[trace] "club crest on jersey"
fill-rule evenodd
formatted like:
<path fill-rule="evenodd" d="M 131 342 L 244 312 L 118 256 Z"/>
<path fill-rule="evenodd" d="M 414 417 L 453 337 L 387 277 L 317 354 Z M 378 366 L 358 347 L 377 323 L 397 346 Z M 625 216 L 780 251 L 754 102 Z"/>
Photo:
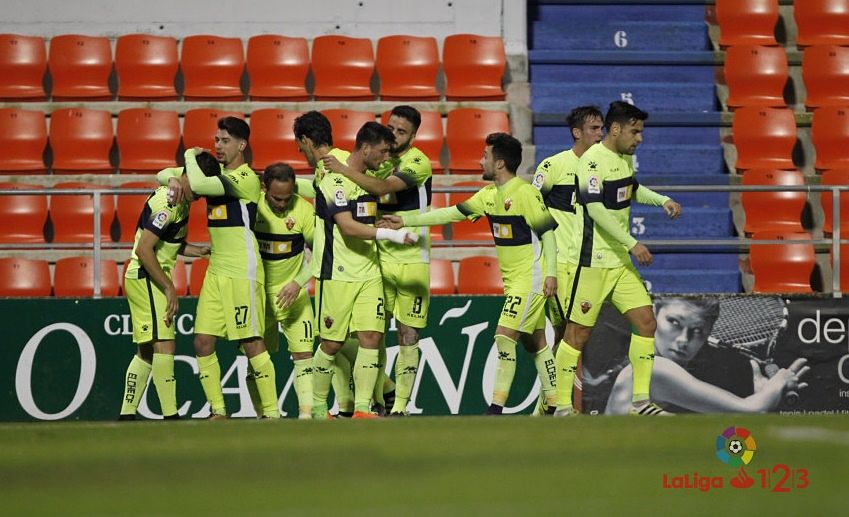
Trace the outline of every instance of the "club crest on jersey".
<path fill-rule="evenodd" d="M 165 225 L 169 214 L 165 211 L 160 211 L 153 216 L 152 221 L 152 225 L 161 230 Z"/>
<path fill-rule="evenodd" d="M 286 218 L 284 222 L 288 230 L 292 230 L 296 223 L 296 221 L 291 216 Z"/>
<path fill-rule="evenodd" d="M 533 186 L 538 189 L 541 189 L 543 185 L 545 176 L 541 173 L 537 173 L 534 177 L 532 183 Z"/>
<path fill-rule="evenodd" d="M 340 188 L 336 188 L 334 195 L 334 202 L 336 206 L 342 207 L 347 205 L 347 201 L 345 198 L 345 194 L 344 189 Z"/>
<path fill-rule="evenodd" d="M 589 177 L 588 184 L 588 193 L 593 194 L 600 194 L 600 182 L 598 177 L 594 175 Z"/>
<path fill-rule="evenodd" d="M 585 314 L 592 308 L 592 304 L 588 301 L 582 301 L 580 305 L 581 311 Z"/>
<path fill-rule="evenodd" d="M 513 203 L 511 198 L 508 198 L 504 200 L 504 207 L 505 211 L 509 211 L 512 206 Z"/>
<path fill-rule="evenodd" d="M 331 328 L 334 322 L 334 321 L 330 316 L 326 316 L 324 319 L 324 323 L 326 328 Z"/>

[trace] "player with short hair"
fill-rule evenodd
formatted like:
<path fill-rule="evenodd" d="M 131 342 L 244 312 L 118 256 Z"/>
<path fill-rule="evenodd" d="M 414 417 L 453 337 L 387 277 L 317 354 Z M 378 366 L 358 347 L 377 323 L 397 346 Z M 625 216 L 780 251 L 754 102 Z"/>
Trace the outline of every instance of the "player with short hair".
<path fill-rule="evenodd" d="M 312 357 L 314 338 L 314 315 L 309 295 L 304 287 L 311 276 L 310 266 L 304 262 L 304 246 L 312 246 L 315 221 L 315 212 L 311 204 L 296 193 L 295 172 L 287 163 L 274 163 L 265 168 L 262 179 L 264 192 L 258 205 L 255 231 L 265 274 L 266 314 L 264 342 L 268 351 L 273 354 L 279 347 L 279 335 L 278 324 L 282 328 L 294 365 L 294 387 L 298 398 L 299 418 L 308 419 L 312 417 Z M 250 375 L 248 387 L 255 387 Z"/>
<path fill-rule="evenodd" d="M 418 229 L 419 240 L 415 246 L 406 246 L 387 240 L 377 241 L 378 252 L 383 280 L 387 317 L 395 316 L 397 322 L 399 351 L 395 366 L 395 395 L 389 416 L 405 416 L 419 366 L 419 332 L 426 326 L 430 295 L 430 235 L 428 227 Z M 343 165 L 332 156 L 323 158 L 326 167 L 345 176 L 370 193 L 379 196 L 378 208 L 379 214 L 392 214 L 400 216 L 429 212 L 432 195 L 432 173 L 430 159 L 413 145 L 416 133 L 421 123 L 421 115 L 414 107 L 401 105 L 393 108 L 385 125 L 394 135 L 395 143 L 390 150 L 390 158 L 372 174 L 355 171 Z"/>
<path fill-rule="evenodd" d="M 547 206 L 558 225 L 555 232 L 558 249 L 558 293 L 548 300 L 549 318 L 554 326 L 556 339 L 562 339 L 566 324 L 565 311 L 568 306 L 569 273 L 568 258 L 568 249 L 572 239 L 571 235 L 575 211 L 576 181 L 575 174 L 580 156 L 590 147 L 602 140 L 603 114 L 597 106 L 581 106 L 573 109 L 566 118 L 573 141 L 572 147 L 542 160 L 534 175 L 532 184 L 539 189 Z M 544 414 L 546 408 L 544 397 L 540 394 L 537 410 L 537 414 Z M 553 348 L 556 354 L 557 343 Z"/>
<path fill-rule="evenodd" d="M 314 396 L 313 413 L 316 418 L 327 415 L 327 397 L 336 356 L 350 333 L 357 332 L 360 346 L 353 370 L 355 386 L 353 418 L 375 418 L 370 411 L 371 396 L 378 376 L 378 348 L 385 326 L 384 296 L 375 240 L 392 240 L 398 243 L 414 244 L 416 236 L 408 231 L 373 227 L 377 211 L 377 199 L 340 174 L 328 172 L 317 187 L 316 208 L 316 223 L 312 263 L 316 284 L 316 322 L 321 343 L 314 355 Z M 347 166 L 360 172 L 376 168 L 387 159 L 394 137 L 390 130 L 375 122 L 366 122 L 357 133 L 355 148 L 346 161 Z"/>
<path fill-rule="evenodd" d="M 608 299 L 631 323 L 633 330 L 630 341 L 629 357 L 634 373 L 631 413 L 641 415 L 654 415 L 666 413 L 650 401 L 650 386 L 654 354 L 654 334 L 657 326 L 650 297 L 629 255 L 633 255 L 640 265 L 651 265 L 652 256 L 648 249 L 629 234 L 631 201 L 662 207 L 672 220 L 680 214 L 681 206 L 670 198 L 656 193 L 638 183 L 634 173 L 632 157 L 641 141 L 647 113 L 626 102 L 616 101 L 611 103 L 605 118 L 606 135 L 601 142 L 592 146 L 580 158 L 577 174 L 579 190 L 573 229 L 573 243 L 569 251 L 569 262 L 574 265 L 574 273 L 570 276 L 571 288 L 565 335 L 557 350 L 557 417 L 574 414 L 572 403 L 572 386 L 579 356 L 590 336 L 604 301 Z"/>
<path fill-rule="evenodd" d="M 258 244 L 253 229 L 261 193 L 260 180 L 244 159 L 244 152 L 248 144 L 251 129 L 244 120 L 232 116 L 219 119 L 215 140 L 215 154 L 223 170 L 218 177 L 204 177 L 195 161 L 198 149 L 186 149 L 185 157 L 190 187 L 194 193 L 207 197 L 207 217 L 212 253 L 198 301 L 194 344 L 198 361 L 200 381 L 211 407 L 211 418 L 226 418 L 227 414 L 221 387 L 221 373 L 215 348 L 218 337 L 240 342 L 252 368 L 262 406 L 262 417 L 278 418 L 275 370 L 262 339 L 265 321 L 265 299 L 264 276 Z"/>
<path fill-rule="evenodd" d="M 139 217 L 129 264 L 125 272 L 124 289 L 130 309 L 133 331 L 133 341 L 139 347 L 126 371 L 123 403 L 119 419 L 124 420 L 135 419 L 137 408 L 152 373 L 164 419 L 178 419 L 174 371 L 175 337 L 173 321 L 178 309 L 178 295 L 172 281 L 171 275 L 178 253 L 192 258 L 209 255 L 209 248 L 185 243 L 190 205 L 196 198 L 188 187 L 188 178 L 183 168 L 172 168 L 168 174 L 178 175 L 183 188 L 179 199 L 168 202 L 168 187 L 159 187 L 147 198 Z M 215 158 L 210 153 L 203 153 L 196 159 L 204 174 L 210 176 L 220 174 L 220 168 Z"/>
<path fill-rule="evenodd" d="M 384 216 L 385 224 L 393 228 L 438 225 L 486 216 L 494 236 L 506 299 L 496 328 L 495 343 L 498 350 L 496 378 L 492 402 L 486 414 L 501 414 L 508 398 L 516 367 L 516 344 L 520 336 L 526 350 L 532 354 L 545 396 L 553 411 L 555 374 L 554 358 L 545 338 L 545 300 L 557 292 L 556 263 L 557 248 L 553 230 L 557 225 L 544 203 L 541 194 L 526 181 L 515 176 L 521 161 L 522 151 L 521 142 L 506 133 L 492 133 L 486 137 L 486 145 L 481 163 L 484 179 L 494 181 L 463 203 L 424 214 L 396 215 Z"/>

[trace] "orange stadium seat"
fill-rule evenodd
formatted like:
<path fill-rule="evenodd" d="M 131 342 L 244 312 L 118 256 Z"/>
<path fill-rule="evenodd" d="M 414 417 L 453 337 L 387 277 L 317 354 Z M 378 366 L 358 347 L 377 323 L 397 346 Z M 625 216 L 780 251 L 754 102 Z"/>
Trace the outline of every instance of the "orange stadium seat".
<path fill-rule="evenodd" d="M 188 289 L 187 269 L 184 261 L 181 257 L 177 257 L 175 265 L 171 272 L 171 278 L 175 288 L 177 296 L 181 297 L 187 295 Z M 126 289 L 124 288 L 125 274 L 130 262 L 129 257 L 124 263 L 121 271 L 120 278 L 122 289 L 126 294 Z"/>
<path fill-rule="evenodd" d="M 44 113 L 40 111 L 23 110 L 14 108 L 0 108 L 0 149 L 4 149 L 0 155 L 0 174 L 11 174 L 18 173 L 33 174 L 46 172 L 46 167 L 44 161 L 44 154 L 47 143 L 47 128 Z"/>
<path fill-rule="evenodd" d="M 443 144 L 444 134 L 441 114 L 436 111 L 421 111 L 421 124 L 417 131 L 414 144 L 413 145 L 423 152 L 430 159 L 433 173 L 436 174 L 444 173 L 444 169 L 440 162 L 440 156 Z M 391 111 L 384 111 L 381 116 L 381 123 L 385 125 L 388 124 Z"/>
<path fill-rule="evenodd" d="M 178 114 L 174 111 L 157 110 L 141 108 L 131 108 L 119 111 L 117 125 L 117 143 L 120 157 L 119 168 L 121 173 L 155 173 L 166 167 L 173 167 L 177 159 L 181 138 Z"/>
<path fill-rule="evenodd" d="M 248 41 L 247 54 L 247 69 L 250 81 L 250 99 L 257 101 L 275 100 L 284 101 L 307 101 L 310 97 L 305 86 L 310 64 L 308 45 L 306 39 L 267 34 L 252 36 Z"/>
<path fill-rule="evenodd" d="M 849 45 L 849 0 L 804 0 L 794 2 L 794 17 L 797 28 L 797 47 L 803 47 L 813 45 Z"/>
<path fill-rule="evenodd" d="M 443 67 L 446 81 L 445 92 L 448 101 L 476 100 L 503 100 L 506 96 L 501 84 L 506 66 L 506 58 L 502 39 L 496 35 L 491 37 L 471 34 L 456 34 L 445 37 L 443 48 Z"/>
<path fill-rule="evenodd" d="M 110 162 L 110 152 L 114 139 L 111 113 L 108 111 L 77 108 L 68 108 L 52 111 L 50 118 L 49 140 L 53 155 L 52 169 L 56 173 L 112 173 L 114 169 Z"/>
<path fill-rule="evenodd" d="M 797 139 L 795 118 L 792 110 L 785 108 L 779 109 L 771 108 L 743 107 L 735 111 L 732 126 L 733 139 L 737 152 L 736 169 L 745 170 L 755 168 L 796 169 L 792 159 L 792 151 Z"/>
<path fill-rule="evenodd" d="M 494 244 L 490 227 L 488 221 L 484 216 L 473 222 L 467 219 L 463 221 L 457 222 L 451 224 L 452 232 L 452 240 L 488 241 Z M 470 192 L 454 193 L 449 193 L 448 204 L 451 206 L 457 205 L 473 196 L 475 191 Z M 454 187 L 474 187 L 478 190 L 489 183 L 476 181 L 470 181 L 466 182 L 459 182 L 452 185 Z"/>
<path fill-rule="evenodd" d="M 432 295 L 451 295 L 456 293 L 456 285 L 452 263 L 450 260 L 436 259 L 432 259 L 430 263 L 430 291 Z"/>
<path fill-rule="evenodd" d="M 43 38 L 39 36 L 27 36 L 15 34 L 0 34 L 0 77 L 4 78 L 0 84 L 0 101 L 43 101 L 46 97 L 43 84 L 44 76 L 47 66 L 47 57 L 46 46 Z"/>
<path fill-rule="evenodd" d="M 447 119 L 446 138 L 450 156 L 448 167 L 452 174 L 460 174 L 477 173 L 481 171 L 480 162 L 485 146 L 485 139 L 490 133 L 499 132 L 510 133 L 510 126 L 507 113 L 503 111 L 486 110 L 466 108 L 450 110 Z"/>
<path fill-rule="evenodd" d="M 727 101 L 729 108 L 735 108 L 743 106 L 756 106 L 779 107 L 786 106 L 783 94 L 784 88 L 789 76 L 789 69 L 785 50 L 780 47 L 752 46 L 746 45 L 727 48 L 724 69 L 725 78 L 729 89 L 729 95 Z"/>
<path fill-rule="evenodd" d="M 189 282 L 189 296 L 199 296 L 208 267 L 208 260 L 204 258 L 199 258 L 192 261 Z"/>
<path fill-rule="evenodd" d="M 834 169 L 844 169 L 849 168 L 849 154 L 847 154 L 847 145 L 849 145 L 849 106 L 844 107 L 824 107 L 817 109 L 814 113 L 811 131 L 813 145 L 816 152 L 815 168 L 819 170 Z"/>
<path fill-rule="evenodd" d="M 73 243 L 93 243 L 94 227 L 94 205 L 93 196 L 89 194 L 78 195 L 52 195 L 50 201 L 50 218 L 54 232 L 52 242 Z M 104 243 L 111 242 L 111 236 L 110 229 L 115 216 L 115 204 L 114 195 L 102 195 L 100 212 L 101 238 Z M 104 189 L 105 186 L 79 182 L 64 182 L 54 184 L 54 189 Z"/>
<path fill-rule="evenodd" d="M 45 297 L 51 295 L 51 282 L 49 265 L 47 260 L 5 257 L 0 259 L 0 297 Z"/>
<path fill-rule="evenodd" d="M 309 169 L 308 163 L 300 152 L 293 133 L 293 124 L 295 119 L 302 114 L 300 112 L 271 108 L 255 110 L 251 113 L 250 118 L 251 133 L 250 144 L 252 155 L 251 165 L 254 170 L 261 171 L 273 162 L 285 162 L 291 166 L 297 171 L 305 171 Z"/>
<path fill-rule="evenodd" d="M 92 297 L 94 292 L 94 260 L 89 257 L 70 257 L 57 260 L 54 271 L 54 292 L 56 297 Z M 119 295 L 119 281 L 118 268 L 115 262 L 110 260 L 102 260 L 100 272 L 101 295 L 105 297 L 114 297 Z"/>
<path fill-rule="evenodd" d="M 716 17 L 720 30 L 720 47 L 725 47 L 739 45 L 761 45 L 774 46 L 778 45 L 775 35 L 775 29 L 779 16 L 779 0 L 716 0 Z"/>
<path fill-rule="evenodd" d="M 827 235 L 833 234 L 833 194 L 829 191 L 824 191 L 820 193 L 820 201 L 824 215 L 823 232 Z M 845 186 L 849 186 L 849 169 L 825 170 L 821 177 L 821 184 L 824 186 L 832 185 Z M 842 239 L 849 234 L 849 192 L 844 191 L 840 193 L 840 212 L 841 234 Z"/>
<path fill-rule="evenodd" d="M 746 217 L 744 231 L 746 235 L 763 231 L 804 232 L 801 223 L 801 214 L 806 202 L 807 196 L 805 192 L 791 192 L 741 192 L 741 200 Z M 754 169 L 746 171 L 743 177 L 743 185 L 775 186 L 786 185 L 805 185 L 803 174 L 797 170 L 782 170 Z"/>
<path fill-rule="evenodd" d="M 191 243 L 206 243 L 210 242 L 207 221 L 207 204 L 205 198 L 200 198 L 191 204 L 189 214 L 189 221 L 188 226 L 187 241 Z"/>
<path fill-rule="evenodd" d="M 464 258 L 459 261 L 458 283 L 458 294 L 503 295 L 503 281 L 501 275 L 497 258 L 485 256 L 474 256 Z"/>
<path fill-rule="evenodd" d="M 245 119 L 244 113 L 238 112 L 203 108 L 186 110 L 183 125 L 183 144 L 186 149 L 194 147 L 201 147 L 213 151 L 214 149 L 214 137 L 217 130 L 217 123 L 218 119 L 223 117 L 232 116 Z"/>
<path fill-rule="evenodd" d="M 44 228 L 48 215 L 48 203 L 46 195 L 4 195 L 0 204 L 0 243 L 44 243 Z M 14 183 L 2 182 L 0 186 L 0 190 L 20 190 L 24 189 L 43 190 L 43 186 L 21 183 Z"/>
<path fill-rule="evenodd" d="M 347 150 L 353 150 L 355 142 L 356 135 L 360 128 L 367 122 L 376 120 L 375 114 L 371 112 L 340 109 L 330 109 L 321 111 L 329 120 L 331 124 L 333 141 L 333 146 L 339 148 Z"/>
<path fill-rule="evenodd" d="M 116 196 L 116 213 L 118 222 L 120 226 L 120 235 L 119 242 L 132 243 L 138 226 L 138 221 L 143 208 L 146 201 L 150 195 L 157 187 L 156 182 L 126 182 L 119 187 L 122 189 L 145 189 L 149 192 L 145 194 L 125 194 Z"/>
<path fill-rule="evenodd" d="M 48 64 L 52 81 L 52 101 L 85 100 L 111 100 L 113 95 L 109 87 L 109 79 L 113 66 L 111 45 L 108 38 L 69 34 L 56 36 L 50 39 Z"/>
<path fill-rule="evenodd" d="M 802 66 L 802 75 L 807 93 L 805 104 L 809 109 L 825 106 L 849 106 L 849 48 L 831 45 L 817 45 L 805 49 Z"/>
<path fill-rule="evenodd" d="M 165 101 L 176 100 L 178 96 L 175 86 L 175 79 L 179 65 L 177 43 L 175 38 L 168 36 L 157 36 L 146 34 L 127 34 L 117 38 L 115 54 L 115 65 L 118 81 L 118 100 L 132 100 Z"/>
<path fill-rule="evenodd" d="M 436 88 L 436 79 L 439 66 L 439 55 L 436 39 L 432 37 L 419 37 L 403 35 L 384 36 L 378 40 L 376 68 L 380 79 L 380 96 L 382 100 L 397 100 L 414 99 L 418 101 L 432 101 L 439 100 L 439 94 Z"/>
<path fill-rule="evenodd" d="M 366 38 L 354 38 L 338 35 L 325 35 L 314 38 L 312 48 L 312 69 L 315 82 L 314 93 L 316 100 L 373 100 L 375 96 L 371 89 L 371 78 L 374 72 L 374 56 L 371 40 Z"/>
<path fill-rule="evenodd" d="M 780 293 L 811 293 L 810 277 L 815 263 L 814 245 L 810 242 L 775 244 L 759 244 L 753 241 L 750 251 L 751 266 L 754 274 L 754 281 L 753 292 Z M 810 241 L 810 234 L 803 233 L 759 232 L 752 237 L 754 241 L 763 240 L 803 240 Z"/>
<path fill-rule="evenodd" d="M 183 97 L 188 101 L 206 100 L 229 101 L 240 101 L 245 98 L 240 85 L 245 66 L 244 49 L 240 38 L 228 38 L 209 35 L 192 35 L 183 39 L 182 44 L 181 65 L 184 81 Z"/>

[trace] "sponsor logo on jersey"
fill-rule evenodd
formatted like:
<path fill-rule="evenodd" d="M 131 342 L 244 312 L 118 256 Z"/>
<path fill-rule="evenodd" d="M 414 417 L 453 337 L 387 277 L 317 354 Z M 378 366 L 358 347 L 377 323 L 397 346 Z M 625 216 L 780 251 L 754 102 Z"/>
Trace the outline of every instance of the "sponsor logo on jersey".
<path fill-rule="evenodd" d="M 596 170 L 597 168 L 597 163 L 593 161 L 589 161 L 588 163 L 588 167 L 592 170 Z"/>
<path fill-rule="evenodd" d="M 632 185 L 626 185 L 628 186 L 621 187 L 617 189 L 617 202 L 622 202 L 630 199 L 632 191 Z"/>
<path fill-rule="evenodd" d="M 357 210 L 356 213 L 357 217 L 371 217 L 376 215 L 377 211 L 377 203 L 372 201 L 370 202 L 358 202 L 356 206 Z"/>
<path fill-rule="evenodd" d="M 165 211 L 160 211 L 153 216 L 152 221 L 152 225 L 159 229 L 163 229 L 167 221 L 168 217 L 168 213 Z"/>
<path fill-rule="evenodd" d="M 600 194 L 600 182 L 598 177 L 594 175 L 589 177 L 588 184 L 588 193 L 593 194 Z"/>
<path fill-rule="evenodd" d="M 542 188 L 544 181 L 545 177 L 543 173 L 538 173 L 534 176 L 532 184 L 535 188 L 540 189 Z"/>
<path fill-rule="evenodd" d="M 493 236 L 496 238 L 510 239 L 513 238 L 512 225 L 504 223 L 493 223 L 492 228 Z"/>
<path fill-rule="evenodd" d="M 219 205 L 210 208 L 208 214 L 208 220 L 227 220 L 227 209 L 226 205 Z"/>
<path fill-rule="evenodd" d="M 334 202 L 336 206 L 343 207 L 347 205 L 347 201 L 345 195 L 344 189 L 340 188 L 336 188 L 334 195 Z"/>

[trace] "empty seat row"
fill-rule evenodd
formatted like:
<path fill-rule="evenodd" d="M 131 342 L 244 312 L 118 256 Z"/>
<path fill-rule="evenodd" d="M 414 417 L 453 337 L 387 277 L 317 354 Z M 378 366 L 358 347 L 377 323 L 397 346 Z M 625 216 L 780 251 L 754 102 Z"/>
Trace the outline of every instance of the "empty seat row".
<path fill-rule="evenodd" d="M 724 47 L 736 45 L 777 45 L 775 29 L 779 16 L 779 0 L 716 0 L 716 16 L 720 31 L 720 45 Z M 804 47 L 815 45 L 849 45 L 849 0 L 798 0 L 793 4 L 793 15 L 797 29 L 797 46 Z"/>
<path fill-rule="evenodd" d="M 48 261 L 40 259 L 12 258 L 0 258 L 0 297 L 44 297 L 54 295 L 58 297 L 91 297 L 94 292 L 94 260 L 89 257 L 68 257 L 56 261 L 52 280 Z M 459 261 L 459 281 L 455 280 L 454 269 L 450 260 L 435 259 L 431 261 L 431 293 L 435 295 L 469 294 L 502 294 L 503 286 L 497 260 L 492 257 L 475 257 L 466 258 Z M 207 259 L 195 259 L 191 264 L 189 273 L 183 259 L 179 257 L 172 272 L 172 280 L 179 296 L 199 295 L 208 265 Z M 125 261 L 122 267 L 111 261 L 104 259 L 101 263 L 100 277 L 102 297 L 115 297 L 121 293 L 123 274 L 130 260 Z M 310 281 L 309 293 L 314 295 L 314 282 Z"/>
<path fill-rule="evenodd" d="M 319 36 L 313 40 L 311 60 L 306 39 L 274 35 L 256 35 L 248 40 L 246 60 L 242 39 L 205 35 L 189 36 L 183 39 L 179 60 L 177 42 L 173 37 L 133 34 L 117 38 L 114 66 L 117 77 L 118 100 L 176 100 L 179 95 L 174 83 L 180 69 L 182 76 L 182 95 L 186 101 L 207 100 L 233 101 L 243 100 L 242 79 L 246 71 L 250 86 L 246 90 L 251 100 L 280 101 L 304 101 L 314 95 L 317 100 L 370 100 L 376 97 L 371 86 L 372 76 L 376 71 L 380 80 L 380 97 L 385 100 L 438 100 L 437 77 L 440 62 L 436 38 L 399 35 L 380 38 L 377 43 L 377 60 L 369 39 L 332 35 Z M 0 76 L 4 77 L 0 90 L 0 100 L 44 100 L 47 96 L 42 84 L 45 73 L 49 68 L 53 100 L 111 100 L 114 96 L 108 83 L 114 64 L 109 38 L 74 35 L 62 35 L 51 38 L 48 57 L 43 38 L 3 33 L 0 37 Z M 443 45 L 442 64 L 445 76 L 445 94 L 448 100 L 504 100 L 502 78 L 507 63 L 501 38 L 467 34 L 446 36 Z M 314 80 L 314 90 L 308 93 L 306 86 L 310 69 Z"/>
<path fill-rule="evenodd" d="M 0 146 L 5 150 L 0 157 L 0 174 L 45 172 L 47 168 L 44 158 L 48 135 L 53 158 L 51 168 L 55 173 L 110 173 L 114 171 L 110 156 L 113 140 L 117 141 L 119 156 L 118 167 L 122 173 L 151 173 L 173 165 L 179 160 L 181 140 L 184 148 L 197 147 L 212 149 L 217 120 L 225 116 L 236 116 L 248 120 L 253 128 L 250 142 L 253 168 L 263 170 L 268 164 L 278 161 L 290 163 L 296 170 L 306 171 L 308 166 L 295 141 L 292 130 L 293 120 L 302 113 L 278 109 L 258 109 L 245 118 L 244 113 L 207 109 L 195 109 L 186 111 L 182 131 L 177 112 L 137 108 L 121 110 L 117 118 L 116 139 L 113 135 L 112 117 L 109 111 L 77 108 L 60 109 L 51 112 L 49 134 L 44 112 L 0 107 Z M 478 163 L 486 135 L 492 132 L 510 132 L 508 116 L 504 111 L 459 108 L 448 112 L 445 132 L 450 158 L 447 166 L 454 172 L 479 171 Z M 330 119 L 333 129 L 334 145 L 344 149 L 353 149 L 356 133 L 364 122 L 377 120 L 373 112 L 331 109 L 322 111 Z M 415 144 L 430 158 L 435 172 L 442 172 L 444 168 L 440 161 L 444 137 L 441 114 L 435 112 L 422 112 L 422 124 L 417 132 Z M 388 112 L 381 115 L 383 120 L 388 120 Z"/>
<path fill-rule="evenodd" d="M 797 128 L 793 111 L 787 108 L 770 108 L 744 107 L 735 111 L 732 126 L 734 144 L 737 150 L 736 169 L 741 170 L 759 168 L 792 170 L 796 168 L 792 158 L 792 153 L 797 140 Z M 845 107 L 823 107 L 814 112 L 812 126 L 812 142 L 816 152 L 815 167 L 820 170 L 849 168 L 849 155 L 846 151 L 849 140 L 849 106 Z"/>
<path fill-rule="evenodd" d="M 786 107 L 784 96 L 785 86 L 789 77 L 789 69 L 785 50 L 780 47 L 773 47 L 744 45 L 731 47 L 726 52 L 724 71 L 725 79 L 729 89 L 728 105 L 731 109 L 744 106 Z M 802 75 L 807 95 L 805 103 L 809 110 L 825 106 L 849 106 L 849 47 L 830 45 L 817 45 L 805 49 L 802 65 Z"/>

